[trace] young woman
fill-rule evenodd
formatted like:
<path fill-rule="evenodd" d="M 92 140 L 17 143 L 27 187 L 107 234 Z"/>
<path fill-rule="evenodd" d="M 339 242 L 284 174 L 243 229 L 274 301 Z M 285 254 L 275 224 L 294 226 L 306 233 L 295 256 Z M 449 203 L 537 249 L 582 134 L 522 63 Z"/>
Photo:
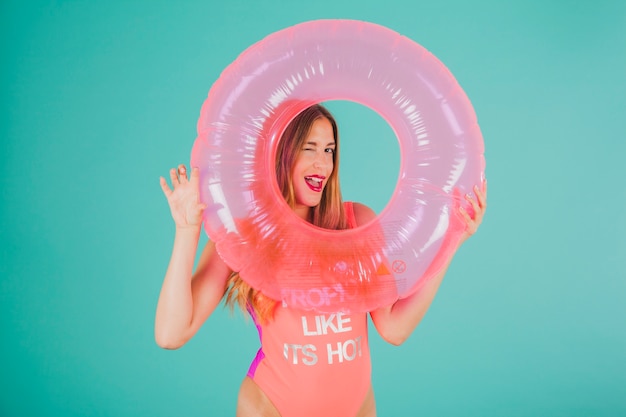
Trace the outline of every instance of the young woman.
<path fill-rule="evenodd" d="M 367 314 L 322 314 L 285 307 L 250 287 L 220 259 L 211 240 L 205 245 L 195 271 L 193 266 L 200 233 L 203 204 L 199 203 L 198 169 L 194 167 L 189 177 L 184 164 L 169 172 L 173 190 L 162 177 L 160 181 L 176 226 L 176 233 L 170 262 L 166 273 L 156 311 L 155 336 L 159 346 L 169 349 L 179 348 L 191 338 L 224 298 L 227 304 L 237 303 L 251 315 L 259 331 L 261 347 L 241 385 L 236 416 L 280 416 L 371 417 L 376 415 L 371 379 L 371 368 L 367 330 Z M 374 218 L 376 213 L 362 204 L 342 203 L 338 175 L 339 140 L 336 122 L 328 111 L 320 105 L 314 105 L 297 116 L 287 128 L 279 144 L 276 163 L 277 179 L 285 200 L 297 215 L 315 225 L 330 229 L 354 228 Z M 374 325 L 384 340 L 398 346 L 409 336 L 427 311 L 442 280 L 450 258 L 441 272 L 427 283 L 418 293 L 370 313 Z M 463 242 L 476 231 L 482 220 L 486 207 L 486 185 L 474 189 L 477 199 L 467 198 L 474 211 L 473 218 L 462 208 L 458 213 L 467 222 Z"/>

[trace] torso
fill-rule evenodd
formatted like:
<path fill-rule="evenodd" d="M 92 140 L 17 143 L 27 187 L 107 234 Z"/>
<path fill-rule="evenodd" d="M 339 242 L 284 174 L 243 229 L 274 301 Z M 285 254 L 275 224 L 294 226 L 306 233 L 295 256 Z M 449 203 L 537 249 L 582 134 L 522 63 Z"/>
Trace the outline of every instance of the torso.
<path fill-rule="evenodd" d="M 371 382 L 371 367 L 367 328 L 367 313 L 350 314 L 338 313 L 323 314 L 280 306 L 276 308 L 273 319 L 265 325 L 260 325 L 252 314 L 258 329 L 262 347 L 253 362 L 240 390 L 237 411 L 237 417 L 320 417 L 372 417 L 376 415 L 374 397 Z M 358 226 L 352 203 L 345 203 L 346 214 L 350 229 Z"/>
<path fill-rule="evenodd" d="M 253 391 L 243 400 L 256 402 L 258 406 L 271 405 L 284 417 L 327 416 L 355 416 L 366 402 L 371 390 L 371 367 L 367 331 L 367 314 L 363 313 L 349 315 L 341 313 L 322 314 L 278 306 L 273 319 L 267 324 L 259 327 L 262 348 L 252 364 L 248 376 L 263 394 L 254 400 Z M 272 416 L 270 407 L 267 415 Z"/>

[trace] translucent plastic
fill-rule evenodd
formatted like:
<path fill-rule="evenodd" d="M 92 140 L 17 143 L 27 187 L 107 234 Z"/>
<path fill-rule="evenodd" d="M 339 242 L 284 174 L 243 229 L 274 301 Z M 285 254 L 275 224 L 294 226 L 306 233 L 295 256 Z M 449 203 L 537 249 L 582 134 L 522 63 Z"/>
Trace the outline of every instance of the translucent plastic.
<path fill-rule="evenodd" d="M 201 111 L 191 164 L 200 168 L 201 200 L 209 206 L 204 213 L 204 228 L 225 262 L 253 287 L 288 306 L 325 312 L 345 311 L 360 312 L 387 305 L 416 291 L 441 268 L 456 245 L 465 226 L 456 213 L 458 206 L 467 204 L 462 197 L 484 180 L 483 140 L 471 103 L 448 69 L 422 46 L 387 28 L 366 22 L 346 20 L 319 20 L 300 24 L 275 33 L 247 49 L 226 69 L 211 89 Z M 274 165 L 277 142 L 289 121 L 311 104 L 329 100 L 349 100 L 368 106 L 382 116 L 394 130 L 400 144 L 401 162 L 399 179 L 390 202 L 374 221 L 353 230 L 334 231 L 317 228 L 299 219 L 286 204 L 277 186 Z"/>

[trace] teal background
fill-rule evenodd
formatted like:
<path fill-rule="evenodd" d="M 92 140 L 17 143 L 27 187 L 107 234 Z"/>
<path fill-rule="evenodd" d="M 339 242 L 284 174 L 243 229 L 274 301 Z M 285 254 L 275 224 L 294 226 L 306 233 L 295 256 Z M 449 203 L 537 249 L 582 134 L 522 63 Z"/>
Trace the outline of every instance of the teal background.
<path fill-rule="evenodd" d="M 1 79 L 0 138 L 0 237 L 0 416 L 233 416 L 238 386 L 258 346 L 253 324 L 221 308 L 186 346 L 177 351 L 162 351 L 153 341 L 153 312 L 171 248 L 174 227 L 157 179 L 179 162 L 188 162 L 200 106 L 220 72 L 248 46 L 275 31 L 303 21 L 324 18 L 352 18 L 380 23 L 423 44 L 448 66 L 473 102 L 485 137 L 490 207 L 480 232 L 460 250 L 427 317 L 402 347 L 384 344 L 372 329 L 373 376 L 379 416 L 626 416 L 626 100 L 626 1 L 436 1 L 400 0 L 347 2 L 322 0 L 305 3 L 282 1 L 2 1 L 0 5 Z M 355 104 L 334 103 L 345 146 L 342 172 L 345 195 L 382 210 L 391 194 L 397 173 L 398 149 L 386 124 Z"/>

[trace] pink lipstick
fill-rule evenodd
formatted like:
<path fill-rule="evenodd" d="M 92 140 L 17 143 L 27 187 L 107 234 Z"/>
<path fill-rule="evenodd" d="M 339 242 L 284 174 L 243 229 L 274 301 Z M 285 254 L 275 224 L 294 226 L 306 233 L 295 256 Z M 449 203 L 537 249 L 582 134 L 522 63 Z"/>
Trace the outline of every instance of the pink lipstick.
<path fill-rule="evenodd" d="M 323 189 L 323 182 L 326 178 L 326 177 L 318 175 L 310 175 L 312 176 L 307 176 L 304 178 L 307 185 L 312 191 L 317 192 L 321 192 Z"/>

